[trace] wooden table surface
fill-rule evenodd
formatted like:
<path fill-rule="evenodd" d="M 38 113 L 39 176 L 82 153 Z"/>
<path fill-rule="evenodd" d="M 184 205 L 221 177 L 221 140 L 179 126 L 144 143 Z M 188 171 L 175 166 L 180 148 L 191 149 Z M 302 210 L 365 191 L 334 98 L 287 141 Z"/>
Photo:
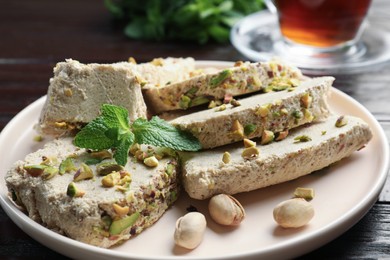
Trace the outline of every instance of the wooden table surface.
<path fill-rule="evenodd" d="M 102 62 L 107 63 L 125 60 L 132 55 L 140 62 L 148 61 L 156 57 L 179 56 L 189 56 L 203 60 L 222 60 L 233 61 L 245 59 L 230 45 L 209 44 L 201 46 L 195 44 L 171 42 L 147 42 L 130 40 L 124 37 L 120 29 L 114 26 L 107 11 L 104 7 L 102 1 L 92 0 L 71 0 L 63 1 L 39 0 L 31 1 L 24 0 L 0 1 L 0 130 L 22 109 L 46 93 L 49 79 L 52 75 L 52 69 L 56 62 L 69 58 L 73 58 L 85 63 L 92 62 Z M 357 224 L 338 238 L 324 246 L 302 257 L 302 259 L 323 258 L 390 258 L 390 183 L 388 179 L 383 190 L 374 206 Z M 380 68 L 353 75 L 337 75 L 334 86 L 352 96 L 372 112 L 384 129 L 388 138 L 390 137 L 390 63 Z M 67 259 L 65 257 L 36 242 L 15 225 L 0 207 L 0 259 Z M 374 1 L 374 9 L 369 18 L 373 24 L 377 23 L 390 29 L 390 7 L 383 1 Z M 0 169 L 2 177 L 7 169 Z"/>

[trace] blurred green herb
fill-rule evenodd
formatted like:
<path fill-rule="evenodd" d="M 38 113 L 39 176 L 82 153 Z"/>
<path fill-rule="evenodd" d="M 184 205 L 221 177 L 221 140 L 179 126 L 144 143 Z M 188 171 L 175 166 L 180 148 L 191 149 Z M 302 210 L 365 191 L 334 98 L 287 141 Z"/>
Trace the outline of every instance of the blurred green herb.
<path fill-rule="evenodd" d="M 132 0 L 104 0 L 106 6 L 115 19 L 123 21 L 126 25 L 124 29 L 125 36 L 136 39 L 161 40 L 169 40 L 176 39 L 190 41 L 196 41 L 202 44 L 212 40 L 223 43 L 228 41 L 231 27 L 240 19 L 249 14 L 263 9 L 263 0 L 144 0 L 140 1 Z"/>

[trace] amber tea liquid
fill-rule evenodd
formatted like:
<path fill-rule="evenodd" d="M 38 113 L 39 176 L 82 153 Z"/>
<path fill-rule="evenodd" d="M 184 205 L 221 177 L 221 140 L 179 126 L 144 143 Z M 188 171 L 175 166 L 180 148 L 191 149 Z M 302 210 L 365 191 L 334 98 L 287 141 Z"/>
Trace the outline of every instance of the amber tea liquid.
<path fill-rule="evenodd" d="M 367 13 L 371 0 L 273 0 L 278 10 L 280 28 L 283 36 L 293 42 L 301 44 L 324 48 L 336 46 L 355 39 L 361 25 Z"/>

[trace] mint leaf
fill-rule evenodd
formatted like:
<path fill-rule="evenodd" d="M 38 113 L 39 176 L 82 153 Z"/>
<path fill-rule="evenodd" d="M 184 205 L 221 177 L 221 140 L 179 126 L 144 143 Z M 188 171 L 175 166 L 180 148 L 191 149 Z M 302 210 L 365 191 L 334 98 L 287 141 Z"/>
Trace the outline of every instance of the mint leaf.
<path fill-rule="evenodd" d="M 82 148 L 97 150 L 110 149 L 114 144 L 116 142 L 105 135 L 109 128 L 105 124 L 102 118 L 98 117 L 85 126 L 76 136 L 74 140 L 75 145 Z"/>
<path fill-rule="evenodd" d="M 154 115 L 150 121 L 140 118 L 134 121 L 132 125 L 132 130 L 134 134 L 135 138 L 135 142 L 142 144 L 148 144 L 156 146 L 172 148 L 172 149 L 180 151 L 196 151 L 201 149 L 201 146 L 198 140 L 191 134 L 187 132 L 182 131 L 176 128 L 165 121 Z"/>
<path fill-rule="evenodd" d="M 125 166 L 127 162 L 128 158 L 129 150 L 134 141 L 134 134 L 130 132 L 128 132 L 122 136 L 116 146 L 116 148 L 113 158 L 114 156 L 115 161 L 120 165 Z"/>
<path fill-rule="evenodd" d="M 104 122 L 105 125 L 111 128 L 118 128 L 126 131 L 127 133 L 129 130 L 129 125 L 128 112 L 125 108 L 113 105 L 107 104 L 103 104 L 101 108 L 101 112 L 102 112 L 101 118 L 103 118 Z"/>

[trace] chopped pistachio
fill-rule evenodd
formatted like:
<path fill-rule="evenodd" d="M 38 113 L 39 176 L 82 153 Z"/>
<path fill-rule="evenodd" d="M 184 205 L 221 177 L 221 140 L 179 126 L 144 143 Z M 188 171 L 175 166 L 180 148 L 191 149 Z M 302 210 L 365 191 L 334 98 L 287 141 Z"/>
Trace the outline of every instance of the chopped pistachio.
<path fill-rule="evenodd" d="M 311 141 L 312 140 L 309 136 L 305 135 L 300 135 L 302 136 L 298 136 L 294 138 L 294 143 L 305 142 Z"/>
<path fill-rule="evenodd" d="M 310 122 L 314 120 L 314 117 L 312 113 L 307 109 L 303 109 L 304 118 Z"/>
<path fill-rule="evenodd" d="M 344 116 L 340 116 L 336 121 L 335 126 L 339 128 L 345 126 L 348 122 L 348 121 Z"/>
<path fill-rule="evenodd" d="M 245 138 L 244 137 L 243 144 L 244 142 L 244 147 L 247 147 L 245 148 L 256 146 L 256 142 L 253 141 L 249 139 Z"/>
<path fill-rule="evenodd" d="M 36 142 L 40 142 L 43 141 L 43 136 L 39 135 L 35 135 L 37 136 L 34 136 L 33 140 Z"/>
<path fill-rule="evenodd" d="M 34 177 L 37 177 L 42 175 L 44 171 L 44 169 L 48 167 L 47 165 L 27 165 L 22 168 L 27 171 L 28 174 Z"/>
<path fill-rule="evenodd" d="M 208 106 L 208 108 L 215 108 L 217 105 L 215 101 L 213 100 L 211 101 L 210 102 Z"/>
<path fill-rule="evenodd" d="M 98 164 L 96 167 L 96 171 L 98 175 L 104 176 L 111 173 L 115 171 L 119 171 L 118 172 L 124 169 L 122 166 L 115 163 L 109 162 L 103 162 L 105 163 Z"/>
<path fill-rule="evenodd" d="M 230 102 L 230 104 L 234 107 L 242 106 L 241 105 L 241 103 L 235 99 L 233 98 Z"/>
<path fill-rule="evenodd" d="M 314 189 L 310 188 L 305 188 L 297 187 L 294 193 L 294 197 L 298 198 L 302 198 L 308 201 L 312 200 L 314 197 Z"/>
<path fill-rule="evenodd" d="M 230 103 L 233 98 L 233 95 L 229 93 L 226 93 L 224 96 L 223 103 L 226 104 Z"/>
<path fill-rule="evenodd" d="M 256 115 L 260 115 L 262 117 L 266 117 L 269 113 L 271 111 L 269 111 L 271 104 L 266 104 L 264 105 L 263 105 L 258 108 L 257 109 L 255 113 Z"/>
<path fill-rule="evenodd" d="M 303 96 L 302 95 L 300 100 L 302 104 L 302 105 L 304 108 L 308 108 L 310 107 L 312 103 L 312 99 L 313 99 L 311 95 L 309 93 L 305 93 Z"/>
<path fill-rule="evenodd" d="M 275 136 L 273 132 L 268 130 L 264 130 L 261 137 L 261 144 L 264 145 L 269 143 L 273 141 Z"/>
<path fill-rule="evenodd" d="M 257 126 L 253 124 L 247 124 L 248 125 L 245 125 L 244 129 L 244 133 L 247 137 L 248 136 L 256 131 Z"/>
<path fill-rule="evenodd" d="M 246 148 L 245 148 L 242 153 L 241 155 L 244 159 L 248 159 L 253 158 L 258 156 L 259 154 L 260 153 L 258 148 L 254 146 Z"/>
<path fill-rule="evenodd" d="M 141 148 L 140 144 L 136 143 L 133 143 L 130 148 L 129 151 L 132 155 L 135 155 L 136 152 L 141 149 Z"/>
<path fill-rule="evenodd" d="M 193 98 L 190 103 L 189 105 L 190 107 L 197 106 L 203 104 L 205 104 L 209 102 L 209 99 L 207 97 L 203 96 L 198 96 L 194 98 Z"/>
<path fill-rule="evenodd" d="M 159 163 L 156 157 L 155 156 L 152 156 L 145 158 L 144 161 L 143 161 L 146 166 L 151 167 L 157 167 Z"/>
<path fill-rule="evenodd" d="M 119 172 L 113 172 L 103 177 L 101 181 L 103 186 L 106 187 L 113 187 L 117 184 L 118 184 L 121 178 L 121 176 Z"/>
<path fill-rule="evenodd" d="M 288 115 L 288 110 L 286 108 L 282 108 L 280 111 L 281 114 L 284 115 Z"/>
<path fill-rule="evenodd" d="M 291 92 L 295 90 L 297 88 L 293 87 L 290 87 L 286 90 L 289 92 Z"/>
<path fill-rule="evenodd" d="M 129 57 L 128 60 L 129 63 L 137 64 L 137 63 L 134 57 Z"/>
<path fill-rule="evenodd" d="M 219 106 L 214 110 L 217 112 L 223 111 L 226 110 L 226 106 L 227 105 L 223 104 Z"/>
<path fill-rule="evenodd" d="M 113 203 L 113 208 L 116 214 L 121 217 L 127 215 L 130 209 L 129 206 L 121 206 L 115 203 Z"/>
<path fill-rule="evenodd" d="M 107 150 L 103 150 L 99 151 L 95 151 L 90 153 L 91 157 L 96 158 L 102 160 L 107 159 L 111 159 L 112 157 L 112 153 L 111 153 Z"/>
<path fill-rule="evenodd" d="M 44 170 L 42 176 L 42 177 L 44 180 L 48 180 L 54 177 L 59 171 L 57 167 L 49 166 L 47 166 Z"/>
<path fill-rule="evenodd" d="M 171 163 L 168 163 L 166 167 L 165 173 L 168 175 L 172 175 L 175 169 L 175 165 Z"/>
<path fill-rule="evenodd" d="M 243 137 L 244 135 L 244 129 L 242 125 L 238 120 L 234 120 L 232 126 L 231 131 L 234 136 Z"/>
<path fill-rule="evenodd" d="M 303 113 L 299 110 L 294 110 L 292 114 L 293 117 L 297 119 L 299 119 L 303 117 Z"/>
<path fill-rule="evenodd" d="M 182 95 L 180 99 L 179 104 L 180 108 L 185 109 L 186 109 L 190 106 L 191 98 L 185 95 Z"/>
<path fill-rule="evenodd" d="M 328 132 L 324 130 L 325 131 L 321 131 L 321 135 L 324 135 Z"/>
<path fill-rule="evenodd" d="M 210 79 L 209 86 L 210 84 L 210 88 L 214 88 L 221 84 L 223 82 L 229 77 L 232 75 L 232 71 L 228 69 L 224 69 L 226 70 L 221 71 L 218 75 Z"/>
<path fill-rule="evenodd" d="M 71 197 L 80 197 L 84 196 L 85 192 L 85 191 L 76 186 L 77 185 L 73 182 L 72 182 L 68 185 L 66 194 Z"/>
<path fill-rule="evenodd" d="M 226 151 L 226 153 L 225 151 L 222 157 L 222 161 L 226 164 L 227 164 L 231 161 L 231 157 L 230 153 Z"/>
<path fill-rule="evenodd" d="M 59 168 L 59 174 L 62 175 L 66 173 L 68 173 L 72 171 L 76 171 L 77 169 L 74 164 L 73 159 L 74 158 L 68 157 L 60 163 Z"/>
<path fill-rule="evenodd" d="M 276 91 L 281 91 L 285 90 L 290 87 L 290 85 L 284 82 L 279 82 L 278 84 L 272 87 L 272 90 L 278 92 Z"/>
<path fill-rule="evenodd" d="M 287 130 L 279 132 L 278 132 L 275 139 L 276 141 L 280 141 L 284 139 L 288 136 L 289 131 Z"/>
<path fill-rule="evenodd" d="M 74 181 L 77 182 L 83 180 L 90 179 L 94 177 L 92 170 L 87 164 L 83 163 L 82 163 L 80 168 L 79 168 L 74 176 Z"/>
<path fill-rule="evenodd" d="M 190 97 L 194 95 L 195 93 L 196 95 L 196 92 L 200 89 L 197 87 L 192 87 L 192 88 L 188 90 L 185 94 L 186 96 L 190 96 Z"/>
<path fill-rule="evenodd" d="M 136 222 L 140 215 L 140 213 L 136 212 L 131 215 L 117 220 L 114 220 L 111 224 L 109 229 L 109 233 L 112 235 L 116 235 L 121 233 L 122 232 L 126 229 L 130 227 Z"/>
<path fill-rule="evenodd" d="M 238 61 L 236 61 L 234 65 L 234 67 L 238 67 L 244 64 L 244 62 L 240 60 Z"/>

